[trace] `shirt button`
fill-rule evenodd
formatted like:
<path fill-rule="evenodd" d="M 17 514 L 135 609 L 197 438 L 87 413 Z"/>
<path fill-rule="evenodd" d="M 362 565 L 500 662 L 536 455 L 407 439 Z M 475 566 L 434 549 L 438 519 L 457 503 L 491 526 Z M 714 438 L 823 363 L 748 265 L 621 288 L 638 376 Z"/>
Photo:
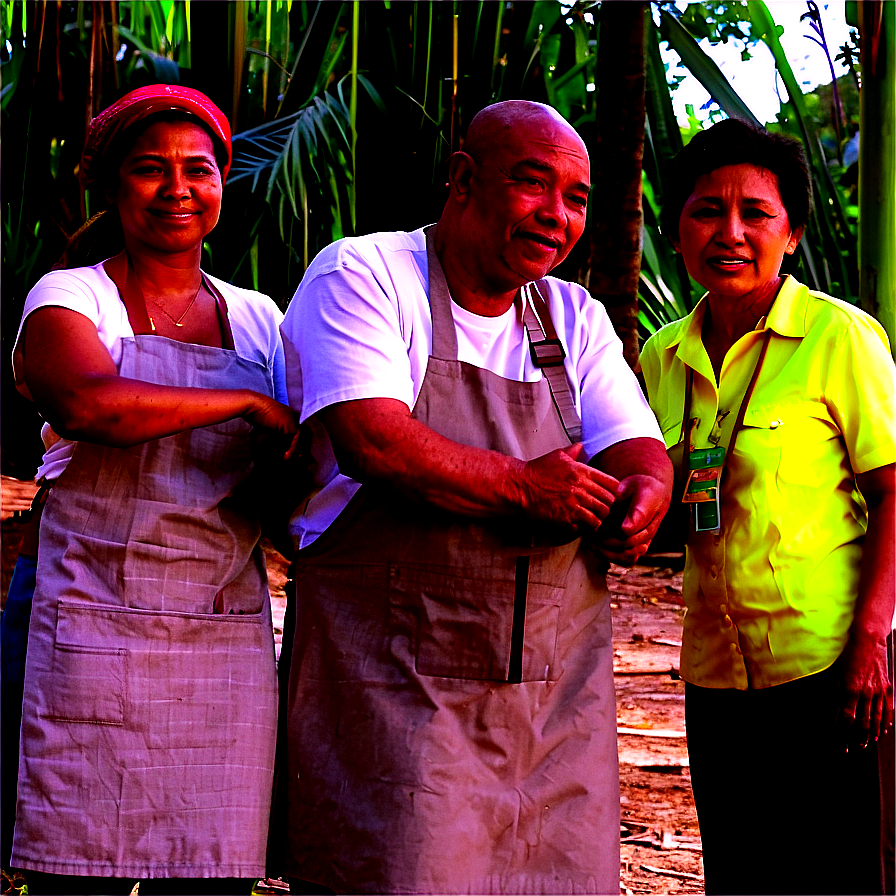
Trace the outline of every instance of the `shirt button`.
<path fill-rule="evenodd" d="M 724 623 L 726 627 L 730 627 L 734 624 L 730 616 L 726 614 L 723 619 Z"/>
<path fill-rule="evenodd" d="M 721 543 L 722 539 L 722 537 L 721 533 L 714 535 L 713 541 L 713 545 L 717 546 Z"/>
<path fill-rule="evenodd" d="M 718 576 L 719 571 L 717 566 L 713 564 L 710 568 L 710 574 L 713 579 L 717 578 Z"/>

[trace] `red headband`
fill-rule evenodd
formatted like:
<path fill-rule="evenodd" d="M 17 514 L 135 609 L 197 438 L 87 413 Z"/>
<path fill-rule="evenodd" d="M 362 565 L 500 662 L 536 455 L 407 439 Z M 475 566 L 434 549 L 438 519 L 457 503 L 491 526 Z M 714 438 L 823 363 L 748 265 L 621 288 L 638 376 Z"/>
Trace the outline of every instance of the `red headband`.
<path fill-rule="evenodd" d="M 231 132 L 228 120 L 218 107 L 204 94 L 191 88 L 169 85 L 156 84 L 137 89 L 127 94 L 92 120 L 81 164 L 81 175 L 86 186 L 100 178 L 103 165 L 103 158 L 109 147 L 125 129 L 152 114 L 174 110 L 180 110 L 194 115 L 207 125 L 226 150 L 226 161 L 221 169 L 222 181 L 227 179 L 232 157 Z"/>

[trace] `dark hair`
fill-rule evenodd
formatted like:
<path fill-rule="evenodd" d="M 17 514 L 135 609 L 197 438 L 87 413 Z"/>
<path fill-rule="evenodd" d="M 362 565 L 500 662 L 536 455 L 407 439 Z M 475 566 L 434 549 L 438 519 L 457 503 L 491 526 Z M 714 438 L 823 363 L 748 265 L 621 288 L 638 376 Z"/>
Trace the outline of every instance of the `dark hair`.
<path fill-rule="evenodd" d="M 728 165 L 751 164 L 776 174 L 781 200 L 787 212 L 790 227 L 794 230 L 807 224 L 812 206 L 812 183 L 803 146 L 798 140 L 760 128 L 737 119 L 726 119 L 695 135 L 670 163 L 663 181 L 668 184 L 661 216 L 661 224 L 664 235 L 673 242 L 677 242 L 680 216 L 684 205 L 693 192 L 696 181 L 701 176 Z"/>

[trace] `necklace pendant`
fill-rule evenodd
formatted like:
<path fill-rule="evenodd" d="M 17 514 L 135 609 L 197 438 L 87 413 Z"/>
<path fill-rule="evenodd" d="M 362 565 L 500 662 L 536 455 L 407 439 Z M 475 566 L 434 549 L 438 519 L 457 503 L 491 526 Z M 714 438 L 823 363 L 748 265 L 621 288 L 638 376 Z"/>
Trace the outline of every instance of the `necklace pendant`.
<path fill-rule="evenodd" d="M 175 326 L 179 328 L 183 328 L 183 324 L 178 322 L 175 322 Z"/>

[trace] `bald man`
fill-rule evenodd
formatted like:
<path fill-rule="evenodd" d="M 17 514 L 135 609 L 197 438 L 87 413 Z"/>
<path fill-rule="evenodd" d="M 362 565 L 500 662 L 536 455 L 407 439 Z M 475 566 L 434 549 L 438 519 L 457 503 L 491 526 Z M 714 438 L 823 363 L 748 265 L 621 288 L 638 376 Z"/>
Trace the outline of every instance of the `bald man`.
<path fill-rule="evenodd" d="M 289 873 L 345 893 L 617 893 L 619 884 L 619 800 L 607 559 L 629 565 L 643 554 L 669 502 L 672 474 L 660 434 L 602 307 L 583 288 L 547 276 L 568 254 L 583 232 L 590 183 L 589 154 L 575 131 L 550 107 L 515 100 L 487 107 L 472 120 L 463 150 L 449 159 L 450 194 L 438 224 L 417 230 L 341 240 L 323 251 L 308 269 L 283 322 L 290 402 L 312 429 L 317 488 L 290 523 L 296 549 L 297 614 L 289 685 Z M 615 506 L 619 520 L 601 526 Z"/>

